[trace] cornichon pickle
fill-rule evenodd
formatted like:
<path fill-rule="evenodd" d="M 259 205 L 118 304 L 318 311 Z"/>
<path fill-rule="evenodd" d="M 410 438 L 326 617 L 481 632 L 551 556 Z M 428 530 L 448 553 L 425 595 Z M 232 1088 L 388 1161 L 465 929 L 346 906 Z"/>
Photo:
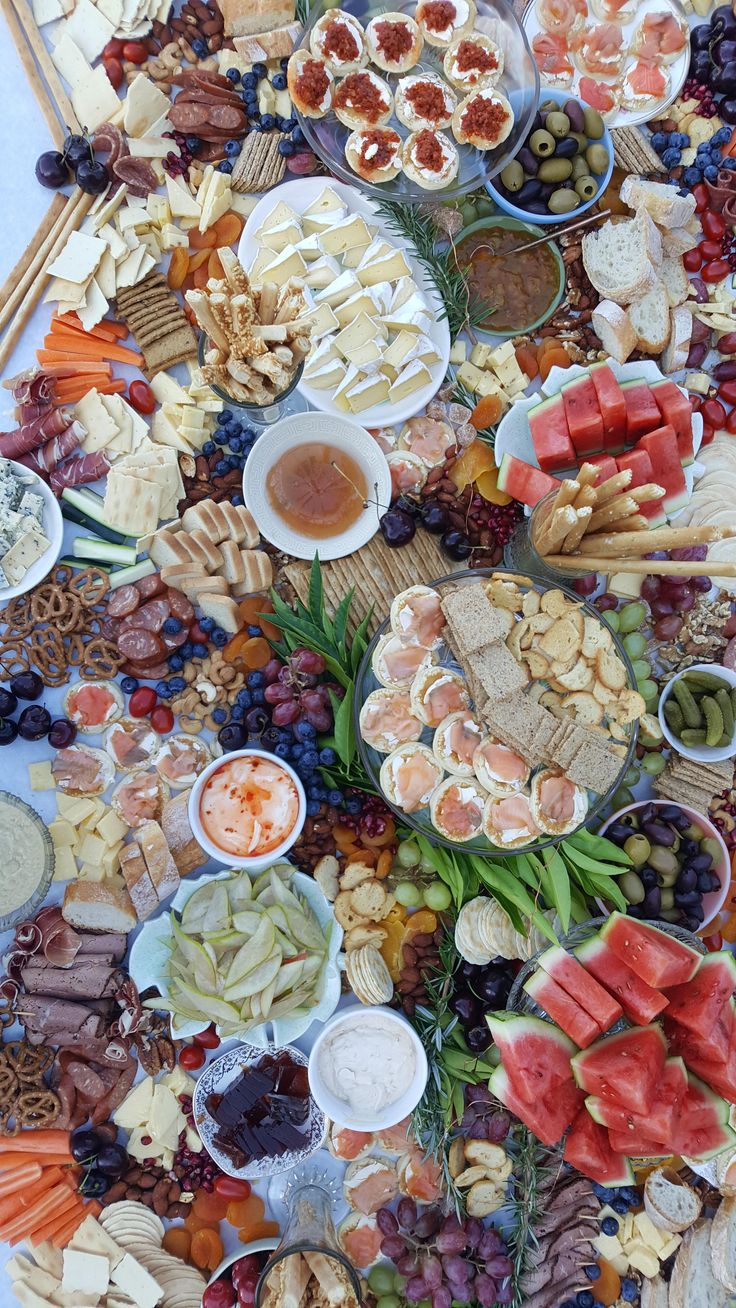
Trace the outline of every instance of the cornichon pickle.
<path fill-rule="evenodd" d="M 599 184 L 594 178 L 589 175 L 584 175 L 575 180 L 575 189 L 578 195 L 584 200 L 592 199 L 596 194 L 599 188 Z"/>
<path fill-rule="evenodd" d="M 561 188 L 553 192 L 549 198 L 548 203 L 548 207 L 550 212 L 559 214 L 569 212 L 577 207 L 579 203 L 579 198 L 576 192 L 572 189 L 567 189 Z"/>
<path fill-rule="evenodd" d="M 733 737 L 734 729 L 734 716 L 730 696 L 726 689 L 717 689 L 715 697 L 723 718 L 723 734 L 727 736 L 729 740 Z"/>
<path fill-rule="evenodd" d="M 596 174 L 602 174 L 607 169 L 609 158 L 608 153 L 605 147 L 599 143 L 595 143 L 588 146 L 585 152 L 586 159 L 592 172 Z"/>
<path fill-rule="evenodd" d="M 534 155 L 538 157 L 546 157 L 550 156 L 554 153 L 555 145 L 555 140 L 551 133 L 543 129 L 538 129 L 532 135 L 529 141 L 529 147 Z"/>
<path fill-rule="evenodd" d="M 718 745 L 724 732 L 724 721 L 719 705 L 714 697 L 705 695 L 701 700 L 700 707 L 704 716 L 706 725 L 706 736 L 705 745 L 714 747 Z"/>
<path fill-rule="evenodd" d="M 689 747 L 702 745 L 706 743 L 706 732 L 702 729 L 693 729 L 685 728 L 682 732 L 680 738 L 683 744 Z"/>
<path fill-rule="evenodd" d="M 703 717 L 697 704 L 684 680 L 680 679 L 674 682 L 672 691 L 681 709 L 686 727 L 696 729 L 702 725 Z"/>
<path fill-rule="evenodd" d="M 584 129 L 588 137 L 595 141 L 599 141 L 604 136 L 604 122 L 599 112 L 591 107 L 584 108 Z"/>
<path fill-rule="evenodd" d="M 524 185 L 525 179 L 524 171 L 521 165 L 516 159 L 505 166 L 500 175 L 502 183 L 510 192 L 517 192 Z"/>
<path fill-rule="evenodd" d="M 539 179 L 543 182 L 559 182 L 567 180 L 571 176 L 572 170 L 572 163 L 569 159 L 559 158 L 547 158 L 541 163 L 537 174 Z"/>
<path fill-rule="evenodd" d="M 721 689 L 730 689 L 729 683 L 723 678 L 705 671 L 699 670 L 687 670 L 683 675 L 683 679 L 694 689 L 714 691 Z"/>
<path fill-rule="evenodd" d="M 680 736 L 685 726 L 685 723 L 682 711 L 677 703 L 670 696 L 665 703 L 664 708 L 664 714 L 668 725 L 675 735 Z"/>
<path fill-rule="evenodd" d="M 567 114 L 561 111 L 556 111 L 547 114 L 545 121 L 545 130 L 549 131 L 556 139 L 561 140 L 567 136 L 570 130 L 571 124 Z"/>

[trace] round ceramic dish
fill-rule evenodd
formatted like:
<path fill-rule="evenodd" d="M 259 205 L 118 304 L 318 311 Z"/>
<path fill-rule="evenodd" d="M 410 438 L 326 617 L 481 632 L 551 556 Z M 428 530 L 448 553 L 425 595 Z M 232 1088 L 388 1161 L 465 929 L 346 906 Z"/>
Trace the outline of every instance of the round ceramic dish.
<path fill-rule="evenodd" d="M 318 1150 L 323 1143 L 326 1127 L 325 1115 L 314 1101 L 310 1098 L 310 1114 L 302 1149 L 277 1156 L 267 1156 L 240 1169 L 235 1167 L 230 1157 L 216 1142 L 218 1127 L 206 1109 L 206 1098 L 211 1093 L 221 1093 L 234 1083 L 243 1068 L 259 1061 L 264 1055 L 264 1049 L 245 1043 L 234 1047 L 209 1064 L 196 1083 L 193 1100 L 193 1113 L 197 1130 L 207 1151 L 223 1172 L 238 1179 L 258 1180 L 291 1170 Z M 295 1063 L 306 1068 L 308 1057 L 293 1046 L 273 1045 L 266 1051 L 274 1057 L 287 1051 Z M 242 1249 L 237 1257 L 244 1256 Z"/>
<path fill-rule="evenodd" d="M 53 877 L 55 862 L 54 846 L 47 826 L 31 806 L 17 796 L 7 791 L 0 791 L 0 805 L 14 810 L 12 821 L 34 829 L 41 843 L 42 855 L 42 869 L 36 886 L 24 902 L 0 916 L 0 931 L 12 930 L 18 923 L 31 917 L 44 901 Z M 26 866 L 26 861 L 11 847 L 4 850 L 3 873 L 12 885 Z"/>
<path fill-rule="evenodd" d="M 15 585 L 0 584 L 0 610 L 10 600 L 24 594 L 42 582 L 56 564 L 62 549 L 64 528 L 64 521 L 59 504 L 49 485 L 22 464 L 9 460 L 11 472 L 25 483 L 25 489 L 42 497 L 44 506 L 41 526 L 43 533 L 50 542 L 42 555 L 33 563 L 19 583 Z"/>
<path fill-rule="evenodd" d="M 552 226 L 573 221 L 596 203 L 610 182 L 614 165 L 613 142 L 609 131 L 606 126 L 600 143 L 604 145 L 608 154 L 608 164 L 605 172 L 597 177 L 599 184 L 595 195 L 589 199 L 581 202 L 576 208 L 563 214 L 533 214 L 509 200 L 489 181 L 486 188 L 496 204 L 503 212 L 519 220 L 541 226 Z M 566 101 L 578 99 L 575 95 L 544 86 L 541 91 L 540 96 L 541 101 L 553 101 L 561 107 Z M 584 102 L 578 100 L 582 107 L 586 107 Z"/>
<path fill-rule="evenodd" d="M 674 675 L 667 684 L 661 695 L 658 708 L 658 717 L 664 736 L 671 748 L 684 757 L 695 762 L 712 763 L 728 760 L 736 755 L 736 729 L 729 745 L 717 747 L 701 746 L 686 746 L 675 736 L 668 724 L 664 712 L 664 706 L 672 693 L 674 684 L 682 678 L 684 671 L 693 672 L 705 672 L 717 676 L 729 684 L 732 688 L 736 688 L 736 673 L 722 665 L 698 663 Z"/>
<path fill-rule="evenodd" d="M 279 1242 L 277 1238 L 272 1237 L 253 1241 L 240 1245 L 236 1252 L 226 1255 L 212 1274 L 208 1282 L 208 1287 L 216 1283 L 236 1262 L 250 1254 L 265 1253 L 272 1253 L 277 1247 Z"/>
<path fill-rule="evenodd" d="M 365 654 L 357 675 L 354 708 L 355 731 L 360 755 L 372 784 L 396 815 L 401 824 L 419 832 L 434 843 L 491 858 L 503 858 L 511 854 L 529 853 L 557 843 L 565 837 L 550 835 L 515 849 L 504 849 L 491 844 L 484 835 L 460 844 L 444 837 L 432 823 L 428 806 L 410 815 L 392 804 L 380 784 L 380 769 L 386 755 L 378 752 L 363 740 L 360 728 L 360 712 L 368 695 L 380 687 L 372 668 L 373 653 L 379 641 L 390 627 L 387 618 L 375 633 Z M 602 796 L 589 791 L 589 807 L 580 826 L 588 826 L 612 798 L 633 758 L 638 732 L 638 722 L 632 725 L 627 747 L 616 782 Z M 433 587 L 440 592 L 487 577 L 504 575 L 504 568 L 463 570 L 436 580 L 417 579 L 417 583 Z M 601 615 L 593 605 L 562 584 L 552 585 L 529 573 L 529 586 L 521 586 L 521 590 L 534 589 L 542 593 L 552 589 L 560 590 L 586 614 L 601 622 Z M 614 649 L 626 668 L 628 688 L 635 689 L 636 681 L 630 659 L 616 633 L 611 632 Z M 458 671 L 458 665 L 449 647 L 442 642 L 437 652 L 439 665 L 450 670 Z M 433 732 L 431 727 L 424 727 L 419 742 L 431 746 Z"/>
<path fill-rule="evenodd" d="M 721 851 L 721 860 L 713 869 L 720 879 L 720 889 L 702 895 L 702 905 L 705 916 L 697 934 L 702 935 L 707 927 L 717 918 L 726 900 L 731 880 L 731 864 L 729 852 L 719 831 L 707 816 L 681 803 L 677 805 L 691 820 L 702 828 L 705 836 L 716 841 Z M 659 808 L 671 806 L 674 801 L 653 799 L 638 802 L 624 807 L 612 814 L 601 826 L 599 834 L 604 835 L 610 826 L 627 815 L 649 805 Z M 607 912 L 611 910 L 602 901 L 597 900 L 598 905 Z M 669 928 L 671 924 L 662 921 L 657 923 L 662 929 Z"/>
<path fill-rule="evenodd" d="M 307 413 L 284 419 L 269 430 L 268 438 L 256 443 L 245 465 L 243 481 L 243 496 L 263 536 L 275 546 L 294 557 L 311 560 L 317 552 L 323 561 L 344 557 L 357 551 L 372 538 L 378 529 L 381 513 L 390 503 L 391 493 L 390 469 L 376 441 L 356 421 L 321 413 Z M 278 458 L 289 450 L 311 443 L 327 444 L 337 451 L 350 455 L 360 467 L 368 487 L 367 506 L 347 531 L 320 539 L 298 533 L 286 524 L 270 503 L 265 489 L 268 473 Z"/>
<path fill-rule="evenodd" d="M 309 145 L 333 174 L 372 195 L 400 202 L 419 202 L 434 198 L 444 200 L 458 197 L 483 185 L 512 159 L 523 143 L 536 110 L 539 96 L 539 75 L 526 35 L 506 0 L 476 0 L 477 9 L 474 30 L 490 37 L 504 52 L 504 70 L 496 87 L 508 100 L 514 112 L 514 122 L 509 136 L 494 150 L 481 151 L 469 145 L 457 145 L 460 162 L 459 171 L 453 183 L 441 190 L 431 191 L 416 185 L 402 171 L 393 180 L 379 184 L 367 182 L 352 171 L 345 158 L 345 144 L 351 131 L 339 122 L 331 110 L 323 119 L 312 119 L 296 114 Z M 344 0 L 341 8 L 366 26 L 371 19 L 387 12 L 413 15 L 416 7 L 415 0 L 386 0 Z M 418 64 L 409 70 L 409 75 L 421 72 L 432 72 L 446 81 L 443 70 L 443 51 L 425 43 Z M 323 0 L 312 10 L 312 19 L 304 34 L 302 48 L 308 48 L 312 29 L 325 12 L 335 7 L 327 0 Z M 387 124 L 404 139 L 410 132 L 393 113 Z M 400 76 L 375 69 L 394 93 Z M 447 129 L 448 138 L 455 143 L 451 131 Z"/>
<path fill-rule="evenodd" d="M 556 310 L 563 298 L 565 287 L 565 269 L 561 253 L 551 234 L 547 247 L 554 259 L 558 273 L 558 285 L 557 290 L 543 314 L 534 321 L 522 324 L 512 330 L 494 331 L 489 328 L 477 326 L 474 329 L 477 335 L 494 339 L 505 340 L 512 336 L 530 334 L 545 323 Z M 524 220 L 522 216 L 517 217 L 501 214 L 480 219 L 462 230 L 454 242 L 456 250 L 465 238 L 479 232 L 489 231 L 493 229 L 507 229 L 522 233 L 529 233 L 538 238 L 546 235 L 537 224 L 537 216 L 534 223 Z"/>
<path fill-rule="evenodd" d="M 423 1093 L 427 1082 L 428 1070 L 427 1058 L 419 1037 L 404 1017 L 393 1010 L 382 1006 L 373 1006 L 356 1010 L 369 1015 L 380 1015 L 385 1022 L 394 1024 L 410 1035 L 415 1052 L 416 1064 L 414 1077 L 406 1093 L 382 1112 L 370 1118 L 361 1118 L 353 1115 L 344 1101 L 335 1097 L 326 1086 L 319 1070 L 320 1053 L 327 1039 L 340 1027 L 348 1027 L 355 1021 L 356 1007 L 352 1005 L 323 1026 L 312 1048 L 309 1060 L 309 1081 L 312 1094 L 316 1102 L 330 1119 L 349 1129 L 366 1132 L 383 1130 L 402 1120 L 415 1108 Z"/>
<path fill-rule="evenodd" d="M 295 843 L 303 827 L 306 815 L 306 797 L 301 780 L 289 764 L 265 751 L 256 749 L 245 749 L 227 754 L 214 760 L 199 774 L 190 791 L 188 803 L 189 822 L 196 840 L 214 860 L 221 864 L 255 873 L 280 860 Z M 208 780 L 217 771 L 229 762 L 242 757 L 263 758 L 280 766 L 293 782 L 297 792 L 299 804 L 297 819 L 289 835 L 269 853 L 252 857 L 237 857 L 218 847 L 208 836 L 201 821 L 199 812 L 201 795 Z"/>

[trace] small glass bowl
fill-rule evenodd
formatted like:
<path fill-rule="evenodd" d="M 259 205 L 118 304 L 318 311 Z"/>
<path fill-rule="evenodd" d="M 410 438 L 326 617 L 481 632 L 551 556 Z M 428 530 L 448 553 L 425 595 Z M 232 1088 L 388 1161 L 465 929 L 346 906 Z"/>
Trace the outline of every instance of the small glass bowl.
<path fill-rule="evenodd" d="M 251 405 L 235 398 L 218 385 L 211 383 L 206 383 L 216 396 L 230 408 L 245 416 L 248 422 L 258 427 L 269 426 L 291 413 L 303 411 L 308 407 L 295 392 L 303 374 L 304 360 L 297 368 L 287 389 L 265 405 Z M 200 332 L 198 344 L 198 364 L 201 369 L 205 365 L 207 349 L 216 348 L 204 332 Z"/>
<path fill-rule="evenodd" d="M 43 847 L 43 866 L 38 883 L 24 903 L 0 916 L 0 931 L 12 930 L 19 923 L 31 918 L 44 901 L 50 887 L 55 867 L 55 858 L 53 842 L 48 828 L 39 815 L 31 806 L 12 792 L 0 791 L 0 799 L 3 803 L 18 809 L 20 818 L 33 823 L 40 835 Z M 12 848 L 5 851 L 6 860 L 4 865 L 6 875 L 13 875 L 13 852 Z M 7 862 L 10 858 L 10 868 Z"/>
<path fill-rule="evenodd" d="M 584 556 L 580 556 L 581 568 L 562 570 L 549 563 L 547 557 L 538 553 L 535 544 L 540 529 L 559 491 L 553 489 L 536 504 L 529 517 L 522 518 L 516 527 L 504 550 L 504 565 L 513 571 L 532 572 L 549 584 L 569 585 L 577 577 L 589 576 L 593 570 L 588 566 L 584 566 L 585 562 Z"/>

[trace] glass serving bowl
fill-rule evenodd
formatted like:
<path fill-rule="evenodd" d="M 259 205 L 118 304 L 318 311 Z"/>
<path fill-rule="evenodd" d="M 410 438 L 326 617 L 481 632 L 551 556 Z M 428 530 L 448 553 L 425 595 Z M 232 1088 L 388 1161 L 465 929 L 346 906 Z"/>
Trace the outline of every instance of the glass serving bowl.
<path fill-rule="evenodd" d="M 409 815 L 399 808 L 386 796 L 380 783 L 380 768 L 386 756 L 365 743 L 360 732 L 360 714 L 363 704 L 370 693 L 381 687 L 372 670 L 372 659 L 376 646 L 391 624 L 387 617 L 376 631 L 366 651 L 357 675 L 353 711 L 355 732 L 361 759 L 372 784 L 403 825 L 407 826 L 443 847 L 491 858 L 499 858 L 536 851 L 557 843 L 574 832 L 567 832 L 566 836 L 546 835 L 519 848 L 503 849 L 494 845 L 483 835 L 463 843 L 452 841 L 442 835 L 431 822 L 429 806 Z M 562 584 L 550 581 L 525 571 L 525 577 L 499 567 L 486 569 L 468 569 L 434 580 L 417 579 L 416 583 L 432 587 L 442 593 L 443 588 L 453 589 L 459 584 L 467 584 L 494 576 L 515 580 L 523 592 L 533 589 L 543 593 L 551 589 L 560 590 L 587 614 L 602 622 L 601 614 L 593 605 Z M 638 731 L 638 722 L 631 724 L 627 749 L 616 780 L 603 795 L 588 791 L 589 807 L 578 828 L 590 825 L 612 799 L 634 755 Z M 614 649 L 625 666 L 627 677 L 627 688 L 636 689 L 636 680 L 631 662 L 617 634 L 611 631 Z M 462 671 L 450 647 L 443 642 L 437 652 L 440 666 L 457 671 Z M 431 746 L 433 728 L 424 726 L 419 743 Z"/>
<path fill-rule="evenodd" d="M 216 396 L 224 402 L 228 408 L 242 415 L 252 426 L 263 427 L 269 426 L 281 419 L 292 414 L 306 411 L 309 407 L 296 390 L 301 379 L 304 367 L 304 360 L 297 368 L 287 389 L 264 405 L 251 405 L 235 398 L 218 385 L 211 383 L 206 383 Z M 198 343 L 198 364 L 201 369 L 205 363 L 207 350 L 214 347 L 205 332 L 200 332 Z"/>
<path fill-rule="evenodd" d="M 504 53 L 504 69 L 497 87 L 510 103 L 514 113 L 514 124 L 508 137 L 494 150 L 481 151 L 467 144 L 457 146 L 460 164 L 456 179 L 447 187 L 434 191 L 420 187 L 401 172 L 393 180 L 379 184 L 368 182 L 352 171 L 345 159 L 345 144 L 352 129 L 342 125 L 332 110 L 322 119 L 309 119 L 295 111 L 308 144 L 334 175 L 373 196 L 400 202 L 413 202 L 454 199 L 484 185 L 511 161 L 522 146 L 531 125 L 539 101 L 540 79 L 527 36 L 511 8 L 504 0 L 476 0 L 477 13 L 474 28 L 493 39 Z M 364 26 L 373 18 L 383 13 L 414 15 L 417 0 L 387 0 L 343 0 L 340 10 L 353 16 Z M 401 75 L 374 69 L 394 93 L 400 77 L 421 72 L 433 72 L 445 80 L 442 65 L 444 50 L 435 48 L 425 42 L 418 64 Z M 330 0 L 321 0 L 314 8 L 300 48 L 308 49 L 312 29 L 325 12 L 336 7 Z M 410 133 L 393 113 L 387 125 L 405 139 Z M 459 102 L 463 94 L 455 92 Z M 445 129 L 454 143 L 450 130 Z"/>
<path fill-rule="evenodd" d="M 540 555 L 536 548 L 535 542 L 542 524 L 547 519 L 548 513 L 558 494 L 558 490 L 553 490 L 543 497 L 532 509 L 530 516 L 522 518 L 516 525 L 511 536 L 504 549 L 504 562 L 507 567 L 515 571 L 531 571 L 548 585 L 564 587 L 572 578 L 591 575 L 591 568 L 586 564 L 585 556 L 580 556 L 580 567 L 563 571 L 550 564 L 546 556 Z"/>
<path fill-rule="evenodd" d="M 42 864 L 38 881 L 24 902 L 0 915 L 0 931 L 10 930 L 33 916 L 43 903 L 50 887 L 55 867 L 55 856 L 53 842 L 48 828 L 39 815 L 29 804 L 11 792 L 0 791 L 0 799 L 4 805 L 17 810 L 18 821 L 22 822 L 25 836 L 30 823 L 34 829 L 42 847 L 41 858 Z M 5 850 L 6 856 L 4 864 L 5 875 L 10 878 L 10 885 L 15 884 L 22 867 L 27 864 L 27 858 L 19 848 Z"/>

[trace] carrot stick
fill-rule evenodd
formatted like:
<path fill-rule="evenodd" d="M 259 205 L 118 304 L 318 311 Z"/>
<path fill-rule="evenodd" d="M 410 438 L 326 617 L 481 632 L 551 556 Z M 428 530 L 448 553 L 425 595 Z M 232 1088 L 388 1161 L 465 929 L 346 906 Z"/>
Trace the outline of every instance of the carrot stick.
<path fill-rule="evenodd" d="M 50 1218 L 43 1220 L 32 1233 L 15 1236 L 13 1242 L 32 1239 L 34 1244 L 40 1243 L 45 1239 L 64 1238 L 64 1243 L 66 1243 L 83 1219 L 85 1215 L 84 1207 L 81 1203 L 75 1206 L 70 1206 L 62 1212 L 56 1213 Z"/>
<path fill-rule="evenodd" d="M 104 373 L 108 376 L 112 376 L 112 364 L 99 360 L 80 360 L 75 362 L 71 361 L 64 363 L 49 363 L 43 368 L 46 375 L 56 379 L 66 379 L 77 376 L 83 376 L 96 373 Z"/>
<path fill-rule="evenodd" d="M 85 379 L 68 379 L 57 384 L 57 399 L 59 403 L 73 403 L 87 394 L 90 390 L 95 389 L 101 393 L 111 393 L 107 388 L 116 384 L 103 374 L 91 374 Z M 125 384 L 123 380 L 122 385 L 123 390 Z"/>
<path fill-rule="evenodd" d="M 129 333 L 128 327 L 124 324 L 111 319 L 102 319 L 90 332 L 94 334 L 102 332 L 116 339 L 125 339 Z M 76 313 L 70 312 L 62 315 L 55 314 L 52 320 L 71 326 L 75 330 L 85 330 L 82 326 L 81 322 Z"/>
<path fill-rule="evenodd" d="M 57 331 L 44 337 L 44 348 L 49 350 L 68 351 L 70 355 L 85 358 L 103 358 L 138 366 L 143 362 L 143 356 L 139 353 L 118 345 L 101 341 L 80 333 Z"/>
<path fill-rule="evenodd" d="M 26 1163 L 34 1161 L 34 1155 L 24 1152 L 17 1151 L 11 1153 L 0 1155 L 0 1183 L 3 1174 Z M 67 1165 L 73 1161 L 69 1151 L 65 1153 L 57 1153 L 45 1155 L 43 1159 L 43 1166 L 48 1167 L 59 1165 Z"/>
<path fill-rule="evenodd" d="M 38 1237 L 36 1233 L 53 1222 L 59 1226 L 63 1224 L 63 1219 L 69 1220 L 73 1213 L 83 1211 L 83 1205 L 80 1196 L 67 1192 L 67 1198 L 62 1202 L 57 1202 L 52 1212 L 48 1215 L 35 1217 L 31 1213 L 28 1223 L 24 1229 L 24 1237 L 33 1238 L 38 1244 Z"/>
<path fill-rule="evenodd" d="M 96 1218 L 99 1217 L 103 1210 L 102 1204 L 98 1200 L 94 1199 L 85 1206 L 85 1215 L 90 1215 Z"/>
<path fill-rule="evenodd" d="M 65 1130 L 58 1128 L 43 1128 L 34 1130 L 30 1129 L 15 1136 L 0 1136 L 0 1155 L 7 1153 L 19 1151 L 36 1155 L 53 1151 L 69 1154 L 69 1133 Z"/>
<path fill-rule="evenodd" d="M 0 1240 L 10 1241 L 14 1236 L 28 1234 L 39 1225 L 45 1217 L 50 1217 L 52 1213 L 64 1211 L 61 1207 L 62 1203 L 66 1206 L 69 1201 L 74 1202 L 74 1197 L 65 1185 L 61 1184 L 51 1189 L 34 1203 L 31 1208 L 27 1209 L 10 1221 L 0 1226 Z"/>
<path fill-rule="evenodd" d="M 83 1209 L 75 1212 L 67 1223 L 62 1227 L 57 1229 L 50 1238 L 56 1248 L 64 1248 L 69 1242 L 86 1216 L 86 1211 Z"/>
<path fill-rule="evenodd" d="M 61 1183 L 66 1174 L 60 1167 L 51 1167 L 44 1170 L 40 1179 L 26 1188 L 23 1192 L 9 1196 L 0 1201 L 0 1223 L 7 1220 L 12 1220 L 22 1210 L 27 1210 L 52 1187 Z"/>
<path fill-rule="evenodd" d="M 11 1194 L 20 1189 L 24 1189 L 41 1178 L 43 1169 L 38 1159 L 22 1163 L 22 1164 L 4 1173 L 0 1178 L 0 1198 Z"/>
<path fill-rule="evenodd" d="M 51 322 L 51 331 L 72 331 L 113 343 L 119 339 L 119 333 L 111 328 L 104 319 L 91 329 L 85 329 L 78 318 L 74 315 L 68 314 L 66 315 L 53 315 Z"/>

